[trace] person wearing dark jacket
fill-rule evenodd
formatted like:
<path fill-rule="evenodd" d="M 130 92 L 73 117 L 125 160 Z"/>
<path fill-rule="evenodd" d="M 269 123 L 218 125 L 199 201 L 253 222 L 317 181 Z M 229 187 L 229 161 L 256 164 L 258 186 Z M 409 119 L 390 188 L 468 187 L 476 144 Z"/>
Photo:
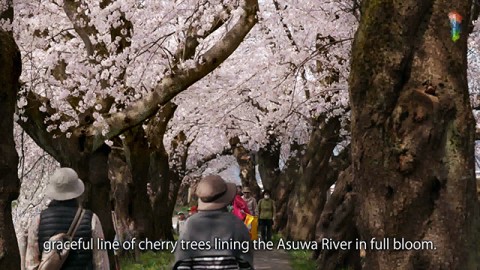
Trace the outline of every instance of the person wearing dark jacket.
<path fill-rule="evenodd" d="M 249 233 L 247 228 L 242 221 L 227 210 L 227 206 L 232 203 L 236 194 L 236 186 L 232 183 L 227 183 L 219 176 L 213 174 L 202 179 L 197 186 L 196 193 L 198 197 L 198 213 L 188 218 L 185 225 L 184 233 L 180 236 L 175 249 L 175 262 L 174 269 L 188 269 L 198 267 L 202 269 L 252 269 L 253 265 L 253 253 Z M 201 243 L 209 244 L 211 248 L 189 248 L 185 243 L 194 243 L 197 245 Z M 219 243 L 223 243 L 221 248 Z M 182 248 L 182 241 L 184 245 Z"/>
<path fill-rule="evenodd" d="M 82 195 L 84 191 L 84 185 L 82 181 L 74 170 L 70 168 L 58 168 L 49 179 L 49 183 L 46 189 L 46 195 L 52 200 L 48 206 L 48 208 L 44 210 L 34 219 L 29 228 L 25 261 L 25 270 L 36 270 L 40 265 L 44 248 L 50 246 L 49 239 L 54 235 L 67 232 L 76 214 L 79 207 L 78 197 Z M 63 270 L 80 269 L 109 270 L 109 265 L 107 250 L 100 250 L 96 245 L 98 239 L 104 239 L 102 227 L 98 217 L 91 210 L 86 210 L 82 218 L 72 241 L 80 243 L 78 247 L 70 249 L 68 256 L 61 269 Z M 82 237 L 82 241 L 78 240 Z"/>

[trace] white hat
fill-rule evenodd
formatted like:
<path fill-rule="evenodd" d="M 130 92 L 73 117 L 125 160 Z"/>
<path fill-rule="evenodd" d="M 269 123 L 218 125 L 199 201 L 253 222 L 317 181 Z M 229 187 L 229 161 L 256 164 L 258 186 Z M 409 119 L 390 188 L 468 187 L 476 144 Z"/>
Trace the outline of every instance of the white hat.
<path fill-rule="evenodd" d="M 85 188 L 83 183 L 81 179 L 79 179 L 77 173 L 73 169 L 69 168 L 58 168 L 53 174 L 50 178 L 48 185 L 45 192 L 48 197 L 55 200 L 67 200 L 71 199 L 76 198 L 83 194 Z"/>

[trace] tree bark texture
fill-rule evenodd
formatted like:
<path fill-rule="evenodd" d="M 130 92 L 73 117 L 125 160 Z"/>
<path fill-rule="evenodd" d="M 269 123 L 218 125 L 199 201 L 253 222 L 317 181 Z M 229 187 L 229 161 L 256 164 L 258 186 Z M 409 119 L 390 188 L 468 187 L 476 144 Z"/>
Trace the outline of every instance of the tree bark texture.
<path fill-rule="evenodd" d="M 316 122 L 319 123 L 313 130 L 308 144 L 305 150 L 307 152 L 303 156 L 298 179 L 295 183 L 293 192 L 290 196 L 287 210 L 288 220 L 286 231 L 286 236 L 291 239 L 300 240 L 314 240 L 316 226 L 326 200 L 327 191 L 336 179 L 328 179 L 328 173 L 330 160 L 333 155 L 333 150 L 339 141 L 340 122 L 338 118 L 334 118 L 326 119 L 322 117 Z"/>
<path fill-rule="evenodd" d="M 154 222 L 153 207 L 151 203 L 149 195 L 147 193 L 147 183 L 151 181 L 149 174 L 150 158 L 151 147 L 150 149 L 146 134 L 142 126 L 138 126 L 126 132 L 125 133 L 124 146 L 126 158 L 132 177 L 132 190 L 130 199 L 132 203 L 131 216 L 134 220 L 136 229 L 140 237 L 147 237 L 151 239 L 154 237 Z M 156 135 L 163 139 L 163 134 L 158 134 Z"/>
<path fill-rule="evenodd" d="M 272 196 L 275 201 L 276 205 L 276 213 L 274 226 L 274 230 L 285 234 L 284 231 L 287 225 L 288 218 L 287 214 L 288 204 L 289 198 L 291 193 L 294 188 L 295 182 L 299 177 L 300 160 L 301 160 L 302 153 L 305 149 L 305 145 L 301 145 L 296 142 L 292 142 L 290 146 L 290 150 L 293 154 L 289 157 L 284 167 L 276 181 L 273 185 Z"/>
<path fill-rule="evenodd" d="M 253 154 L 240 144 L 238 137 L 230 139 L 230 144 L 233 149 L 233 155 L 236 159 L 240 169 L 240 175 L 241 183 L 243 187 L 249 187 L 253 196 L 258 200 L 260 196 L 261 192 L 260 188 L 256 180 L 255 169 L 255 163 Z"/>
<path fill-rule="evenodd" d="M 11 203 L 19 196 L 20 183 L 18 177 L 18 155 L 15 148 L 15 144 L 13 136 L 13 120 L 16 104 L 17 93 L 19 86 L 19 77 L 21 73 L 21 58 L 20 53 L 11 33 L 0 29 L 0 125 L 0 160 L 0 269 L 20 269 L 20 255 L 17 240 L 12 221 L 12 210 Z M 12 12 L 11 16 L 6 17 L 13 17 L 13 11 L 10 7 L 6 12 Z M 2 12 L 0 17 L 5 17 L 5 12 Z"/>
<path fill-rule="evenodd" d="M 113 220 L 116 232 L 119 236 L 123 236 L 127 231 L 129 224 L 129 219 L 133 219 L 134 214 L 132 213 L 134 208 L 132 198 L 134 197 L 133 193 L 134 187 L 133 189 L 132 176 L 129 167 L 125 159 L 124 152 L 120 149 L 113 148 L 110 154 L 108 162 L 109 168 L 109 175 L 112 191 L 112 197 L 113 211 L 115 212 L 116 220 Z"/>
<path fill-rule="evenodd" d="M 467 37 L 472 1 L 427 0 L 423 1 L 410 0 L 398 1 L 377 0 L 362 2 L 362 17 L 353 43 L 351 69 L 349 81 L 352 113 L 352 150 L 354 189 L 358 196 L 356 223 L 361 239 L 404 238 L 410 241 L 432 241 L 435 248 L 430 250 L 378 251 L 367 251 L 364 269 L 478 269 L 478 218 L 474 168 L 474 121 L 469 100 L 467 78 Z M 463 18 L 461 38 L 454 43 L 450 38 L 450 27 L 447 13 L 456 10 Z"/>
<path fill-rule="evenodd" d="M 173 240 L 172 223 L 172 215 L 181 181 L 178 170 L 175 166 L 179 165 L 175 162 L 172 162 L 172 169 L 170 166 L 169 159 L 177 155 L 175 145 L 172 145 L 172 157 L 169 156 L 165 149 L 163 141 L 164 135 L 166 131 L 168 122 L 173 116 L 177 106 L 172 103 L 168 103 L 163 106 L 155 118 L 151 119 L 146 132 L 146 137 L 150 145 L 148 169 L 148 177 L 155 192 L 153 205 L 154 227 L 154 235 L 155 239 Z M 171 143 L 174 144 L 178 137 Z"/>
<path fill-rule="evenodd" d="M 355 225 L 355 196 L 353 188 L 352 170 L 351 167 L 341 172 L 336 183 L 335 189 L 331 196 L 326 203 L 318 223 L 317 222 L 316 241 L 322 242 L 322 239 L 331 239 L 335 241 L 352 241 L 354 244 L 358 236 Z M 314 255 L 317 259 L 318 269 L 325 270 L 348 269 L 361 269 L 360 260 L 360 253 L 353 245 L 351 250 L 318 250 Z"/>
<path fill-rule="evenodd" d="M 256 155 L 256 159 L 260 176 L 262 181 L 262 184 L 264 189 L 272 191 L 275 182 L 280 173 L 279 165 L 280 153 L 280 144 L 274 135 L 269 135 L 269 141 L 266 146 L 261 148 Z"/>
<path fill-rule="evenodd" d="M 91 209 L 100 219 L 106 240 L 113 241 L 115 233 L 111 213 L 112 209 L 111 190 L 110 181 L 108 177 L 108 157 L 111 149 L 105 144 L 93 153 L 88 155 L 77 163 L 60 163 L 62 167 L 71 167 L 77 172 L 80 178 L 86 182 L 86 187 L 83 204 L 87 209 Z M 110 262 L 113 260 L 113 250 L 109 250 Z"/>
<path fill-rule="evenodd" d="M 182 206 L 187 206 L 188 204 L 188 192 L 190 188 L 190 185 L 188 184 L 183 184 L 181 183 L 178 194 L 177 199 L 177 204 L 181 205 Z"/>
<path fill-rule="evenodd" d="M 172 154 L 170 158 L 165 151 L 161 151 L 159 149 L 151 154 L 150 165 L 150 176 L 156 184 L 154 187 L 157 192 L 154 202 L 155 230 L 155 235 L 156 239 L 160 239 L 173 240 L 172 223 L 172 215 L 183 176 L 182 171 L 185 169 L 188 147 L 184 148 L 181 151 L 179 145 L 185 142 L 186 136 L 180 134 L 176 136 L 172 142 Z M 173 164 L 173 167 L 169 167 L 169 163 Z"/>

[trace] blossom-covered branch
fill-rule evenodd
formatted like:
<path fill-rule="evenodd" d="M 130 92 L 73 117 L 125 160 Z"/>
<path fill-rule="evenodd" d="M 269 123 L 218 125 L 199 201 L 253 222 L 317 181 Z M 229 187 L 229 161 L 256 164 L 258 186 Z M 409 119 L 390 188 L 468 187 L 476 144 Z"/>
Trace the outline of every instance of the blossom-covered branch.
<path fill-rule="evenodd" d="M 233 53 L 253 27 L 257 21 L 258 2 L 255 0 L 247 0 L 243 7 L 244 13 L 240 17 L 235 25 L 226 33 L 222 39 L 217 42 L 209 50 L 199 57 L 199 61 L 192 67 L 179 70 L 177 73 L 171 74 L 162 78 L 160 82 L 151 93 L 142 99 L 136 102 L 123 111 L 112 114 L 105 119 L 108 130 L 107 134 L 102 134 L 103 128 L 90 126 L 87 128 L 88 144 L 88 148 L 93 150 L 99 147 L 106 140 L 120 134 L 124 131 L 138 124 L 155 114 L 158 110 L 159 106 L 164 104 L 170 100 L 176 95 L 186 89 L 191 85 L 208 74 L 221 64 L 229 55 Z M 81 132 L 82 129 L 77 129 L 76 132 Z"/>

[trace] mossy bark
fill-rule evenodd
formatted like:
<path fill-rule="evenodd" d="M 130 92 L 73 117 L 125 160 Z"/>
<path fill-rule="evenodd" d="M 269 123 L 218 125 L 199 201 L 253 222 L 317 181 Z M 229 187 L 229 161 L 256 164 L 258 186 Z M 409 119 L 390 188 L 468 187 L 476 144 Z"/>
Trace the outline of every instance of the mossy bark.
<path fill-rule="evenodd" d="M 364 269 L 477 269 L 478 221 L 474 168 L 474 121 L 469 100 L 467 78 L 467 29 L 472 1 L 427 0 L 423 1 L 411 0 L 397 1 L 377 0 L 362 2 L 362 17 L 352 48 L 351 74 L 349 79 L 352 114 L 352 150 L 354 191 L 358 196 L 356 223 L 361 239 L 404 238 L 411 241 L 432 241 L 436 249 L 401 251 L 367 251 Z M 454 9 L 464 17 L 462 37 L 456 42 L 451 41 L 448 13 Z"/>

